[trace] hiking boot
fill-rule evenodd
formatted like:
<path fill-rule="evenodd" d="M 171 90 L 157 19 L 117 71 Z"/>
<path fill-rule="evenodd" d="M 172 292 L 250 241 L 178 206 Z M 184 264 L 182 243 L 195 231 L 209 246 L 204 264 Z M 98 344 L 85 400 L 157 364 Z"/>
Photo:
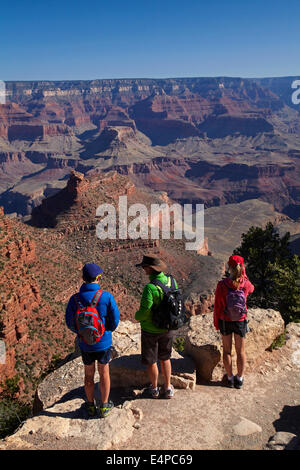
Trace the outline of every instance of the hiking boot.
<path fill-rule="evenodd" d="M 114 406 L 113 402 L 110 399 L 109 402 L 105 403 L 104 402 L 100 408 L 100 416 L 101 418 L 105 418 L 110 412 Z"/>
<path fill-rule="evenodd" d="M 168 399 L 173 398 L 174 394 L 174 388 L 171 384 L 171 388 L 165 389 L 164 390 L 164 395 L 163 393 L 164 398 Z"/>
<path fill-rule="evenodd" d="M 94 402 L 91 403 L 86 401 L 84 406 L 87 413 L 89 417 L 93 417 L 96 416 L 97 411 Z"/>
<path fill-rule="evenodd" d="M 238 389 L 242 389 L 241 388 L 243 385 L 244 380 L 242 379 L 243 380 L 239 379 L 236 375 L 234 378 L 234 387 Z"/>
<path fill-rule="evenodd" d="M 147 391 L 152 398 L 155 398 L 153 399 L 159 398 L 160 394 L 159 389 L 158 387 L 154 388 L 151 384 L 148 389 L 147 390 Z"/>

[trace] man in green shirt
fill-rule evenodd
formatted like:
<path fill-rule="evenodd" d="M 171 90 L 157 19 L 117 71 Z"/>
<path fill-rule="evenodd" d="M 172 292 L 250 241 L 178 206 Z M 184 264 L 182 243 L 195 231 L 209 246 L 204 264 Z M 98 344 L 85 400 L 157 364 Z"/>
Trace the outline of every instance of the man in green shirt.
<path fill-rule="evenodd" d="M 174 389 L 170 382 L 171 378 L 171 357 L 174 332 L 159 328 L 152 322 L 152 307 L 159 305 L 163 297 L 163 292 L 160 286 L 152 285 L 152 281 L 156 280 L 160 281 L 163 285 L 171 286 L 171 279 L 164 274 L 166 267 L 165 263 L 160 259 L 151 255 L 143 256 L 143 261 L 135 266 L 141 266 L 149 277 L 150 281 L 144 288 L 139 309 L 135 315 L 135 319 L 141 323 L 141 337 L 142 363 L 147 366 L 147 372 L 151 383 L 149 391 L 153 398 L 158 398 L 160 394 L 158 387 L 158 377 L 159 373 L 156 361 L 160 360 L 161 369 L 164 379 L 164 398 L 172 398 L 174 395 Z M 177 284 L 175 280 L 176 289 Z"/>

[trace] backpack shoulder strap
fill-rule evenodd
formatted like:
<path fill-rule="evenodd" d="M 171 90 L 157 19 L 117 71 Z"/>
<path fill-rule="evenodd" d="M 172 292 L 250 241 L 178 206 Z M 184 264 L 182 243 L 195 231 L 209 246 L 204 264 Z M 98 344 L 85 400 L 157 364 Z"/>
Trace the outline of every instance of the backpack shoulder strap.
<path fill-rule="evenodd" d="M 158 286 L 162 289 L 164 293 L 167 293 L 168 292 L 170 288 L 162 283 L 162 282 L 158 280 L 154 280 L 150 282 L 152 283 L 152 284 L 156 286 Z"/>
<path fill-rule="evenodd" d="M 174 290 L 176 288 L 175 283 L 174 277 L 170 274 L 168 274 L 168 276 L 171 280 L 171 289 Z"/>
<path fill-rule="evenodd" d="M 90 306 L 95 308 L 97 305 L 103 292 L 102 290 L 98 290 L 94 296 L 91 302 L 90 301 Z"/>
<path fill-rule="evenodd" d="M 84 307 L 83 303 L 81 302 L 79 294 L 78 293 L 74 295 L 75 304 L 76 303 L 78 308 L 83 309 Z"/>

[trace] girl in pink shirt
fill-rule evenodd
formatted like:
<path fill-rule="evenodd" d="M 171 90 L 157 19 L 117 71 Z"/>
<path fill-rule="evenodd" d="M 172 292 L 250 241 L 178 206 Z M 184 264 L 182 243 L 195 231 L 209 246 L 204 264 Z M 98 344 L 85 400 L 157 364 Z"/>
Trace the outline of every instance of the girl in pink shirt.
<path fill-rule="evenodd" d="M 247 296 L 254 291 L 254 287 L 249 280 L 245 272 L 244 264 L 244 260 L 241 256 L 234 255 L 229 258 L 228 263 L 229 277 L 218 282 L 215 295 L 214 314 L 214 325 L 216 329 L 220 331 L 222 335 L 223 351 L 223 361 L 227 376 L 228 386 L 232 387 L 241 388 L 243 384 L 243 378 L 246 360 L 245 349 L 245 337 L 248 330 L 247 325 L 247 305 L 246 307 Z M 238 374 L 233 377 L 231 356 L 232 346 L 232 338 L 233 334 L 237 358 L 237 364 Z"/>

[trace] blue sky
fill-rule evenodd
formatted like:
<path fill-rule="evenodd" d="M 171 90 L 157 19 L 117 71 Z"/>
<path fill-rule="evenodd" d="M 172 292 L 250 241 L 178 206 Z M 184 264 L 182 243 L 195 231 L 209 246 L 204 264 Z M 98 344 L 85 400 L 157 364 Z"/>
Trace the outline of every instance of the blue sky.
<path fill-rule="evenodd" d="M 0 5 L 0 80 L 83 80 L 107 78 L 155 78 L 209 76 L 229 76 L 254 77 L 300 75 L 300 2 L 295 0 L 222 0 L 166 0 L 80 1 L 75 0 L 29 1 L 12 0 Z"/>

